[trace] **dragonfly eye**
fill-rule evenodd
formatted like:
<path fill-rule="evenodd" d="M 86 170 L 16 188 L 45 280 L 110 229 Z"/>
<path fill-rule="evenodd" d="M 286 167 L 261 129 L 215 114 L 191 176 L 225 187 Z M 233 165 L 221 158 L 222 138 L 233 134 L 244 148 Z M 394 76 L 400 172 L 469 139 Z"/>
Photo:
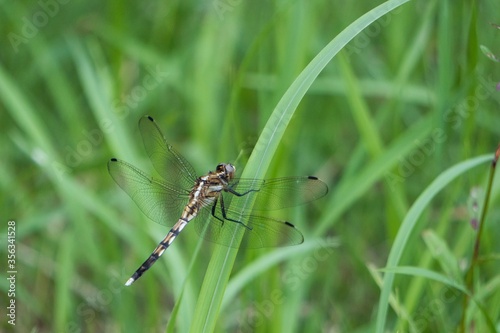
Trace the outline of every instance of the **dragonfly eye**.
<path fill-rule="evenodd" d="M 227 164 L 226 163 L 225 168 L 228 173 L 233 173 L 237 170 L 236 169 L 232 164 Z"/>
<path fill-rule="evenodd" d="M 230 177 L 228 178 L 233 178 L 234 175 L 236 171 L 236 168 L 231 164 L 226 164 L 225 166 L 225 170 L 227 174 Z"/>

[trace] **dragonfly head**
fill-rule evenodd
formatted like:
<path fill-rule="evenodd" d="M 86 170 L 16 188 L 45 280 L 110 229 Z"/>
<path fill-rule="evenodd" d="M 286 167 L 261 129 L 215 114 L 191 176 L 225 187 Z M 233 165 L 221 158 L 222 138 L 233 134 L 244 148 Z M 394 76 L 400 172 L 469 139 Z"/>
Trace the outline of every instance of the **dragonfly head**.
<path fill-rule="evenodd" d="M 218 173 L 223 173 L 225 177 L 227 177 L 228 180 L 231 180 L 233 178 L 236 171 L 236 168 L 231 164 L 227 163 L 220 163 L 217 167 L 216 169 Z"/>

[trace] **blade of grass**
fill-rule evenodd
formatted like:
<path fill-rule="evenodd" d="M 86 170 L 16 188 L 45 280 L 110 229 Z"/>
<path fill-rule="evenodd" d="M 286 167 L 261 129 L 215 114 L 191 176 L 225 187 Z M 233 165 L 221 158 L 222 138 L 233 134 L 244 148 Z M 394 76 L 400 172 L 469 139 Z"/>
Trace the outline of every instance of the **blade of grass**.
<path fill-rule="evenodd" d="M 426 245 L 433 257 L 438 263 L 447 276 L 452 277 L 455 281 L 459 281 L 463 282 L 462 274 L 461 274 L 459 265 L 458 260 L 448 246 L 444 239 L 432 230 L 425 230 L 422 235 L 424 241 Z"/>
<path fill-rule="evenodd" d="M 54 306 L 58 307 L 54 313 L 54 322 L 59 331 L 63 331 L 70 315 L 71 304 L 72 298 L 71 283 L 74 277 L 75 270 L 74 266 L 73 255 L 75 243 L 73 237 L 76 236 L 72 233 L 67 233 L 61 240 L 58 255 L 57 275 L 55 275 L 56 286 L 55 291 L 55 299 Z"/>
<path fill-rule="evenodd" d="M 490 332 L 494 333 L 496 332 L 495 325 L 489 315 L 487 310 L 483 304 L 478 300 L 476 296 L 472 294 L 465 284 L 461 283 L 464 281 L 457 281 L 450 277 L 424 268 L 409 266 L 400 266 L 392 268 L 384 269 L 380 271 L 386 272 L 390 272 L 396 274 L 403 274 L 413 276 L 418 276 L 423 277 L 429 280 L 433 280 L 453 288 L 457 289 L 470 298 L 481 312 L 485 318 L 486 324 Z"/>
<path fill-rule="evenodd" d="M 397 1 L 389 1 L 373 9 L 355 21 L 331 41 L 308 65 L 299 75 L 286 92 L 271 115 L 261 134 L 242 176 L 246 178 L 263 178 L 287 126 L 299 103 L 316 78 L 323 69 L 338 52 L 363 29 L 383 15 L 410 0 L 399 0 Z M 234 248 L 224 248 L 220 246 L 216 248 L 203 283 L 194 316 L 195 319 L 191 328 L 191 332 L 210 332 L 214 331 L 223 297 L 238 249 Z M 236 235 L 235 242 L 240 242 L 242 234 Z M 247 199 L 246 205 L 251 206 L 252 202 Z"/>
<path fill-rule="evenodd" d="M 92 60 L 81 43 L 75 39 L 68 39 L 68 42 L 79 76 L 85 94 L 90 103 L 90 107 L 99 123 L 101 133 L 104 133 L 106 138 L 114 152 L 119 152 L 121 157 L 126 160 L 138 160 L 138 155 L 137 150 L 130 137 L 124 127 L 123 122 L 119 117 L 129 116 L 131 114 L 118 115 L 112 104 L 113 95 L 110 74 L 105 70 L 106 66 L 97 54 L 101 53 L 95 43 L 88 42 L 89 48 L 94 50 L 94 56 Z M 101 69 L 98 68 L 92 64 L 99 64 Z M 113 113 L 108 111 L 113 109 Z"/>
<path fill-rule="evenodd" d="M 442 274 L 436 272 L 431 270 L 419 267 L 407 266 L 400 266 L 392 268 L 380 269 L 381 272 L 388 273 L 401 274 L 413 276 L 418 276 L 423 277 L 429 280 L 433 280 L 459 290 L 460 291 L 465 294 L 468 294 L 468 292 L 463 282 L 464 281 L 456 280 L 449 276 Z"/>
<path fill-rule="evenodd" d="M 353 203 L 379 180 L 385 177 L 385 181 L 390 185 L 406 181 L 406 179 L 398 174 L 394 174 L 389 170 L 400 161 L 400 159 L 407 156 L 415 149 L 414 142 L 423 140 L 428 136 L 432 128 L 432 116 L 428 116 L 415 124 L 405 132 L 387 148 L 381 156 L 370 162 L 362 170 L 352 177 L 345 177 L 336 187 L 334 194 L 330 196 L 329 203 L 330 208 L 318 223 L 314 233 L 316 235 L 323 235 Z"/>
<path fill-rule="evenodd" d="M 393 310 L 397 313 L 398 317 L 403 319 L 408 322 L 409 327 L 413 329 L 413 328 L 417 327 L 416 326 L 412 317 L 408 312 L 405 306 L 401 303 L 399 298 L 392 291 L 388 300 Z M 375 283 L 381 288 L 383 283 L 383 278 L 381 270 L 376 267 L 373 263 L 368 263 L 367 268 Z"/>
<path fill-rule="evenodd" d="M 470 169 L 480 164 L 491 160 L 491 155 L 486 155 L 467 160 L 451 167 L 438 176 L 422 193 L 412 206 L 402 223 L 390 252 L 386 267 L 396 267 L 405 249 L 408 240 L 417 223 L 418 219 L 434 196 L 438 193 L 453 180 Z M 394 280 L 394 273 L 389 272 L 385 273 L 377 315 L 376 332 L 382 333 L 384 330 L 390 294 Z"/>
<path fill-rule="evenodd" d="M 227 289 L 222 304 L 222 310 L 229 306 L 235 299 L 237 294 L 251 281 L 258 275 L 283 261 L 303 255 L 319 248 L 332 247 L 338 246 L 339 244 L 338 240 L 333 240 L 326 242 L 318 237 L 316 240 L 309 240 L 303 243 L 302 246 L 298 246 L 287 248 L 278 248 L 268 255 L 259 257 L 248 265 L 234 276 L 228 284 Z"/>
<path fill-rule="evenodd" d="M 51 160 L 55 155 L 54 150 L 49 133 L 43 130 L 45 128 L 42 117 L 39 117 L 28 97 L 16 83 L 12 77 L 3 66 L 0 66 L 0 98 L 6 106 L 6 109 L 19 126 L 44 152 Z"/>
<path fill-rule="evenodd" d="M 476 235 L 471 262 L 470 266 L 465 276 L 465 282 L 469 291 L 474 295 L 474 272 L 479 264 L 479 253 L 480 243 L 482 238 L 486 216 L 488 210 L 491 192 L 495 174 L 496 168 L 497 163 L 500 155 L 500 144 L 495 152 L 495 156 L 493 160 L 491 165 L 489 178 L 488 185 L 479 223 L 479 229 Z M 463 314 L 461 320 L 460 327 L 460 331 L 463 332 L 465 331 L 466 319 L 466 310 L 468 306 L 469 300 L 468 294 L 466 295 L 463 302 Z"/>

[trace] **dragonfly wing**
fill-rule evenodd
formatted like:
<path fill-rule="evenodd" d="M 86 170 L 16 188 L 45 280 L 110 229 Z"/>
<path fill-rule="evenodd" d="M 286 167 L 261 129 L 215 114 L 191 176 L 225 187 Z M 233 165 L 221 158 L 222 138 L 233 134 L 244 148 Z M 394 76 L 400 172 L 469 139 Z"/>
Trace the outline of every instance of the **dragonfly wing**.
<path fill-rule="evenodd" d="M 204 209 L 194 222 L 195 228 L 198 234 L 203 238 L 209 241 L 229 247 L 260 248 L 292 245 L 301 244 L 304 240 L 302 233 L 291 223 L 266 217 L 252 215 L 242 216 L 236 222 L 232 220 L 223 220 L 223 222 L 215 217 L 208 214 L 209 210 Z M 241 244 L 234 242 L 239 233 L 244 233 Z"/>
<path fill-rule="evenodd" d="M 108 169 L 110 174 L 114 180 L 130 197 L 134 201 L 144 214 L 154 221 L 163 225 L 170 226 L 176 222 L 181 213 L 183 208 L 187 203 L 189 199 L 189 192 L 178 189 L 170 184 L 164 183 L 149 177 L 139 169 L 123 161 L 112 158 L 108 163 Z"/>
<path fill-rule="evenodd" d="M 191 164 L 168 143 L 164 137 L 160 129 L 152 117 L 148 116 L 143 116 L 138 123 L 146 151 L 154 167 L 161 177 L 168 181 L 172 184 L 181 188 L 191 188 L 197 179 L 195 171 Z"/>
<path fill-rule="evenodd" d="M 299 205 L 318 199 L 326 195 L 328 191 L 327 185 L 316 177 L 286 177 L 264 180 L 242 179 L 235 179 L 231 184 L 231 188 L 241 194 L 248 192 L 250 193 L 241 197 L 235 196 L 231 200 L 231 210 L 241 214 L 249 213 L 251 211 L 263 211 L 276 210 Z M 255 196 L 255 201 L 252 209 L 244 208 L 247 195 Z"/>
<path fill-rule="evenodd" d="M 242 246 L 249 248 L 256 248 L 282 246 L 295 245 L 303 243 L 304 238 L 301 232 L 292 224 L 288 222 L 260 216 L 252 215 L 248 217 L 248 226 L 250 230 L 246 229 L 242 242 Z"/>

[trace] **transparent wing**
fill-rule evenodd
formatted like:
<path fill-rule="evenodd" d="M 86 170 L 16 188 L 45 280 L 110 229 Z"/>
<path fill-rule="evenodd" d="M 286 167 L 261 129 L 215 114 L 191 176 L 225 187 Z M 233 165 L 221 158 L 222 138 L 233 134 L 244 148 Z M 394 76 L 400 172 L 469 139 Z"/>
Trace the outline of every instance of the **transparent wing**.
<path fill-rule="evenodd" d="M 231 202 L 229 210 L 240 214 L 250 214 L 251 211 L 263 211 L 276 210 L 295 206 L 309 202 L 325 196 L 328 192 L 328 188 L 326 184 L 317 178 L 312 176 L 308 177 L 287 177 L 264 180 L 242 179 L 235 179 L 230 183 L 230 188 L 241 194 L 248 193 L 240 197 L 232 194 L 230 199 L 227 193 L 224 199 Z M 255 196 L 255 202 L 252 209 L 244 208 L 248 196 Z"/>
<path fill-rule="evenodd" d="M 168 226 L 172 226 L 178 219 L 182 211 L 189 199 L 189 191 L 180 189 L 170 184 L 159 181 L 147 176 L 147 175 L 135 167 L 123 161 L 112 158 L 108 163 L 108 169 L 111 176 L 114 180 L 130 197 L 134 201 L 144 214 L 157 223 Z"/>
<path fill-rule="evenodd" d="M 203 213 L 198 216 L 194 222 L 195 228 L 199 235 L 206 240 L 229 247 L 257 248 L 283 246 L 301 244 L 304 240 L 302 233 L 289 222 L 281 221 L 265 217 L 252 215 L 248 216 L 242 216 L 241 220 L 246 222 L 246 228 L 243 224 L 228 220 L 221 221 L 212 216 L 207 220 L 208 210 L 204 210 Z M 244 232 L 241 245 L 234 243 L 234 237 L 240 232 Z"/>
<path fill-rule="evenodd" d="M 190 188 L 195 184 L 197 177 L 194 169 L 186 159 L 180 154 L 167 142 L 158 126 L 152 117 L 148 116 L 143 116 L 138 123 L 146 151 L 154 167 L 161 177 L 176 187 L 185 189 Z"/>
<path fill-rule="evenodd" d="M 243 233 L 241 247 L 254 248 L 270 247 L 301 244 L 304 239 L 300 231 L 291 223 L 270 218 L 251 214 L 252 211 L 262 211 L 275 210 L 298 205 L 315 200 L 327 194 L 328 190 L 327 185 L 315 177 L 289 177 L 265 180 L 245 179 L 235 179 L 230 185 L 230 189 L 245 195 L 240 196 L 227 192 L 221 192 L 218 202 L 213 211 L 221 220 L 207 214 L 212 212 L 210 207 L 204 208 L 194 222 L 195 228 L 200 235 L 209 241 L 230 247 L 238 247 L 234 242 L 234 238 L 239 232 Z M 255 196 L 255 203 L 253 208 L 244 207 L 249 196 Z M 223 203 L 227 219 L 223 219 L 222 208 Z"/>

